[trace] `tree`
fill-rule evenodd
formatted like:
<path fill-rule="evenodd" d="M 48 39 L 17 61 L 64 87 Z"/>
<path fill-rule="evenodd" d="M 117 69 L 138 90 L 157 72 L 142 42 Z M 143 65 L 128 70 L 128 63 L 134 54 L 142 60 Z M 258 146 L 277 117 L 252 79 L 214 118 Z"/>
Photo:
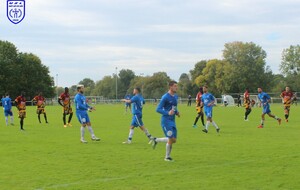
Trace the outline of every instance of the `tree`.
<path fill-rule="evenodd" d="M 119 76 L 118 93 L 119 97 L 123 97 L 124 96 L 128 93 L 129 93 L 128 91 L 130 86 L 131 80 L 135 78 L 135 75 L 133 71 L 128 69 L 124 69 L 120 70 L 120 71 L 118 75 Z"/>
<path fill-rule="evenodd" d="M 286 76 L 291 75 L 298 75 L 300 71 L 300 45 L 292 46 L 292 45 L 288 48 L 283 50 L 282 55 L 282 59 L 280 67 L 281 72 Z"/>
<path fill-rule="evenodd" d="M 4 94 L 5 92 L 9 93 L 11 97 L 15 97 L 19 95 L 21 91 L 25 91 L 26 95 L 29 99 L 36 95 L 39 91 L 43 92 L 44 96 L 49 97 L 54 97 L 55 94 L 54 89 L 54 85 L 53 78 L 49 74 L 49 68 L 42 64 L 42 63 L 38 56 L 31 53 L 19 53 L 16 47 L 12 43 L 5 41 L 0 41 L 0 68 L 1 66 L 0 75 L 0 82 L 1 84 L 0 89 L 0 93 Z"/>
<path fill-rule="evenodd" d="M 207 62 L 206 60 L 202 60 L 196 63 L 194 68 L 195 69 L 191 70 L 190 69 L 191 79 L 193 82 L 198 76 L 202 74 L 203 69 L 206 67 Z"/>
<path fill-rule="evenodd" d="M 179 79 L 178 86 L 178 93 L 177 91 L 178 96 L 183 97 L 188 97 L 186 96 L 190 95 L 194 94 L 192 82 L 190 79 L 189 75 L 186 73 L 182 73 Z"/>
<path fill-rule="evenodd" d="M 114 78 L 111 76 L 104 76 L 103 79 L 97 82 L 96 83 L 95 87 L 92 92 L 92 95 L 98 96 L 102 96 L 111 99 L 115 98 L 115 76 Z"/>
<path fill-rule="evenodd" d="M 211 92 L 216 96 L 222 95 L 221 94 L 229 91 L 231 85 L 227 82 L 226 78 L 226 74 L 231 71 L 230 70 L 230 64 L 223 60 L 219 60 L 215 59 L 213 60 L 209 60 L 206 65 L 206 66 L 203 70 L 202 74 L 200 75 L 195 79 L 195 83 L 199 86 L 208 85 Z"/>
<path fill-rule="evenodd" d="M 226 83 L 229 83 L 231 85 L 230 92 L 242 92 L 247 86 L 252 92 L 259 86 L 263 88 L 268 87 L 271 81 L 266 80 L 265 70 L 266 72 L 266 62 L 265 64 L 266 53 L 261 47 L 251 42 L 250 43 L 236 42 L 226 43 L 223 52 L 223 56 L 225 61 L 229 62 L 231 67 L 230 72 L 226 73 Z M 263 83 L 260 81 L 264 81 Z"/>
<path fill-rule="evenodd" d="M 159 72 L 155 73 L 150 77 L 145 80 L 144 88 L 143 89 L 145 97 L 146 98 L 160 98 L 163 94 L 167 92 L 168 88 L 168 84 L 171 80 L 169 76 L 164 72 Z"/>
<path fill-rule="evenodd" d="M 78 83 L 84 85 L 85 89 L 85 95 L 87 96 L 91 95 L 93 88 L 94 90 L 95 84 L 95 83 L 92 79 L 88 78 L 84 78 L 83 80 Z"/>

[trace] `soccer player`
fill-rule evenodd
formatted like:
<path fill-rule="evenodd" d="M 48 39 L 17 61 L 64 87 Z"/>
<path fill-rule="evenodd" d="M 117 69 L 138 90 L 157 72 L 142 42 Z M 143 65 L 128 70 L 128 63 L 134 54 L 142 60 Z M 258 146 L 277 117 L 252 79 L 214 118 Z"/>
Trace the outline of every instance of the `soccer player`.
<path fill-rule="evenodd" d="M 64 127 L 66 128 L 68 126 L 72 127 L 71 122 L 73 114 L 73 113 L 71 105 L 71 101 L 69 92 L 69 88 L 67 87 L 65 87 L 65 91 L 61 94 L 60 95 L 58 99 L 58 103 L 63 107 L 63 119 Z M 66 116 L 69 115 L 68 122 L 67 124 L 66 122 Z"/>
<path fill-rule="evenodd" d="M 125 102 L 125 110 L 126 114 L 129 108 L 130 111 L 131 108 L 131 104 L 127 102 Z M 131 99 L 131 96 L 132 95 L 128 94 L 124 97 L 124 99 L 129 100 Z"/>
<path fill-rule="evenodd" d="M 18 110 L 19 111 L 18 116 L 20 119 L 20 130 L 24 130 L 23 126 L 24 124 L 24 120 L 26 117 L 26 103 L 25 92 L 21 92 L 21 95 L 16 98 L 15 100 L 15 104 Z"/>
<path fill-rule="evenodd" d="M 42 92 L 38 92 L 40 93 L 32 99 L 32 103 L 33 102 L 35 103 L 37 107 L 37 111 L 35 112 L 39 115 L 38 116 L 39 123 L 41 123 L 40 115 L 43 114 L 44 116 L 45 122 L 48 123 L 47 119 L 46 110 L 45 112 L 46 99 L 42 96 Z"/>
<path fill-rule="evenodd" d="M 133 92 L 134 96 L 130 99 L 122 99 L 121 101 L 125 102 L 126 103 L 132 104 L 132 113 L 133 115 L 129 133 L 128 140 L 122 143 L 125 144 L 131 144 L 133 135 L 134 133 L 134 129 L 135 127 L 139 127 L 145 134 L 148 138 L 150 141 L 152 138 L 152 137 L 150 133 L 148 131 L 146 127 L 145 129 L 142 119 L 142 114 L 143 104 L 145 103 L 144 99 L 140 93 L 141 89 L 137 87 L 133 89 Z"/>
<path fill-rule="evenodd" d="M 285 91 L 282 92 L 280 96 L 282 99 L 282 101 L 284 105 L 285 121 L 288 122 L 288 120 L 290 109 L 291 104 L 294 98 L 294 94 L 293 93 L 288 86 L 286 86 Z"/>
<path fill-rule="evenodd" d="M 251 112 L 252 111 L 251 107 L 251 103 L 250 99 L 249 90 L 247 87 L 244 94 L 244 99 L 245 113 L 244 120 L 247 121 L 248 121 L 248 116 Z"/>
<path fill-rule="evenodd" d="M 158 113 L 162 114 L 161 121 L 161 125 L 163 130 L 166 137 L 162 138 L 154 138 L 151 143 L 154 150 L 158 142 L 165 142 L 166 144 L 166 155 L 164 160 L 167 161 L 174 161 L 171 157 L 171 153 L 173 144 L 176 143 L 177 134 L 177 130 L 175 120 L 175 116 L 181 117 L 180 116 L 179 112 L 177 109 L 177 101 L 178 97 L 176 93 L 178 87 L 176 81 L 170 81 L 169 84 L 169 89 L 167 93 L 163 95 L 156 109 Z"/>
<path fill-rule="evenodd" d="M 190 95 L 188 95 L 188 102 L 187 106 L 191 106 L 192 100 L 192 96 Z"/>
<path fill-rule="evenodd" d="M 201 87 L 200 86 L 199 91 L 196 96 L 196 107 L 197 115 L 194 122 L 193 127 L 196 128 L 197 128 L 197 125 L 196 125 L 198 121 L 199 118 L 201 118 L 202 126 L 205 127 L 204 120 L 203 105 L 201 103 L 201 99 L 203 92 L 203 88 Z"/>
<path fill-rule="evenodd" d="M 277 120 L 280 126 L 281 122 L 281 119 L 271 113 L 270 106 L 269 104 L 271 99 L 269 95 L 267 93 L 263 92 L 262 88 L 259 87 L 258 90 L 258 97 L 260 101 L 261 105 L 262 107 L 263 105 L 263 111 L 261 116 L 262 120 L 261 121 L 261 125 L 258 126 L 258 128 L 263 128 L 264 126 L 265 114 L 268 114 L 268 116 L 273 118 Z"/>
<path fill-rule="evenodd" d="M 8 116 L 10 116 L 10 120 L 11 120 L 10 124 L 13 125 L 14 125 L 14 120 L 12 110 L 11 112 L 12 107 L 11 98 L 10 98 L 8 93 L 6 93 L 4 98 L 2 98 L 2 105 L 4 109 L 4 113 L 5 117 L 6 126 L 8 126 Z"/>
<path fill-rule="evenodd" d="M 91 135 L 91 139 L 94 141 L 100 141 L 100 138 L 96 137 L 93 130 L 91 126 L 91 124 L 87 111 L 95 111 L 95 108 L 90 106 L 86 103 L 86 97 L 83 95 L 84 91 L 84 86 L 82 85 L 78 85 L 77 88 L 77 93 L 75 96 L 76 115 L 78 119 L 81 124 L 81 128 L 80 129 L 81 133 L 81 137 L 80 141 L 83 143 L 87 143 L 88 142 L 84 139 L 85 129 L 86 125 Z"/>
<path fill-rule="evenodd" d="M 217 133 L 219 133 L 220 129 L 214 121 L 213 122 L 212 115 L 213 107 L 215 102 L 215 98 L 212 94 L 208 92 L 208 88 L 205 84 L 205 86 L 203 86 L 203 91 L 204 93 L 201 98 L 201 101 L 204 106 L 204 110 L 207 120 L 206 124 L 205 129 L 202 130 L 203 132 L 208 133 L 208 128 L 211 122 L 216 129 Z"/>

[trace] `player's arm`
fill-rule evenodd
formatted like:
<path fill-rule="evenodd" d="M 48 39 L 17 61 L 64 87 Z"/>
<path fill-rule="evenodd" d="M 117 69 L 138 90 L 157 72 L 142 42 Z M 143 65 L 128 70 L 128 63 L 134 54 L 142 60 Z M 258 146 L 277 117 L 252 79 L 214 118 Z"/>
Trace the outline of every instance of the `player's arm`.
<path fill-rule="evenodd" d="M 63 108 L 64 106 L 62 102 L 62 98 L 60 96 L 58 99 L 58 102 Z"/>
<path fill-rule="evenodd" d="M 161 114 L 166 116 L 169 115 L 169 111 L 166 111 L 164 108 L 165 102 L 166 100 L 165 96 L 163 96 L 156 109 L 156 113 L 157 112 Z"/>

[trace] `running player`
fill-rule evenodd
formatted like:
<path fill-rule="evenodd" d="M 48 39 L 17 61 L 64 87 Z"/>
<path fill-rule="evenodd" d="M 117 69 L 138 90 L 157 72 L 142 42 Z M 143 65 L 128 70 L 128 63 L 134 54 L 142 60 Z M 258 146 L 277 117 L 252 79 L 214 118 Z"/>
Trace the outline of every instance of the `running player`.
<path fill-rule="evenodd" d="M 24 120 L 26 117 L 26 103 L 25 92 L 21 92 L 21 95 L 16 98 L 15 100 L 15 104 L 18 110 L 19 111 L 18 116 L 20 119 L 20 130 L 24 130 L 23 126 L 24 124 Z"/>
<path fill-rule="evenodd" d="M 196 128 L 197 128 L 197 125 L 196 125 L 198 121 L 199 118 L 201 118 L 202 126 L 205 127 L 204 120 L 203 105 L 201 103 L 201 99 L 203 92 L 203 88 L 201 87 L 200 86 L 199 91 L 196 96 L 196 107 L 197 115 L 194 122 L 193 127 Z"/>
<path fill-rule="evenodd" d="M 13 125 L 14 125 L 14 120 L 12 110 L 11 112 L 12 107 L 11 98 L 10 98 L 8 93 L 6 93 L 4 98 L 2 98 L 2 104 L 4 111 L 6 126 L 8 126 L 8 116 L 10 116 L 10 120 L 11 120 L 10 124 Z"/>
<path fill-rule="evenodd" d="M 131 124 L 130 129 L 129 135 L 127 141 L 123 142 L 123 144 L 131 144 L 133 135 L 134 133 L 134 128 L 137 127 L 138 127 L 145 133 L 149 140 L 153 139 L 152 138 L 151 134 L 148 131 L 146 127 L 145 129 L 142 119 L 142 114 L 143 104 L 145 103 L 144 99 L 140 93 L 141 89 L 137 87 L 138 88 L 134 88 L 133 92 L 134 96 L 130 99 L 122 99 L 121 101 L 125 102 L 126 103 L 132 104 L 132 112 L 133 116 Z"/>
<path fill-rule="evenodd" d="M 205 84 L 205 86 L 203 86 L 203 91 L 204 93 L 201 98 L 202 104 L 204 105 L 204 109 L 207 120 L 205 129 L 202 130 L 203 132 L 208 133 L 208 128 L 211 122 L 216 129 L 217 133 L 219 133 L 220 129 L 214 121 L 213 122 L 212 115 L 213 107 L 215 103 L 215 98 L 212 94 L 208 92 L 208 88 Z"/>
<path fill-rule="evenodd" d="M 286 90 L 282 92 L 280 96 L 282 98 L 282 102 L 284 105 L 285 121 L 288 122 L 289 115 L 290 111 L 290 107 L 292 102 L 294 98 L 294 94 L 293 93 L 288 86 L 284 89 Z"/>
<path fill-rule="evenodd" d="M 127 113 L 128 109 L 131 110 L 131 104 L 127 102 L 125 102 L 125 113 Z M 124 98 L 124 99 L 129 100 L 131 99 L 131 95 L 129 94 L 127 94 Z"/>
<path fill-rule="evenodd" d="M 71 122 L 73 114 L 73 113 L 71 105 L 71 101 L 69 92 L 69 88 L 67 87 L 65 87 L 65 91 L 61 94 L 60 95 L 58 99 L 58 103 L 63 107 L 63 119 L 64 127 L 66 128 L 68 126 L 72 127 Z M 67 124 L 66 122 L 66 116 L 69 115 L 68 122 Z"/>
<path fill-rule="evenodd" d="M 87 143 L 87 142 L 84 138 L 85 129 L 86 125 L 91 135 L 91 139 L 94 141 L 100 141 L 100 138 L 96 137 L 93 130 L 91 126 L 91 124 L 87 111 L 95 111 L 95 108 L 90 106 L 86 103 L 86 97 L 83 95 L 84 91 L 84 86 L 82 85 L 78 85 L 77 88 L 77 92 L 78 92 L 75 97 L 76 114 L 78 119 L 81 124 L 81 128 L 80 129 L 81 133 L 81 137 L 80 141 L 83 143 Z"/>
<path fill-rule="evenodd" d="M 247 121 L 248 121 L 248 116 L 251 112 L 252 111 L 251 107 L 251 103 L 250 99 L 249 90 L 247 87 L 244 94 L 244 99 L 245 113 L 244 120 Z"/>
<path fill-rule="evenodd" d="M 277 120 L 280 126 L 281 122 L 281 119 L 271 113 L 270 106 L 269 104 L 271 99 L 269 95 L 267 93 L 263 92 L 262 88 L 258 88 L 258 97 L 260 101 L 262 108 L 263 106 L 263 111 L 261 117 L 262 118 L 261 121 L 261 125 L 258 126 L 258 128 L 263 128 L 264 126 L 265 114 L 268 114 L 268 116 Z"/>
<path fill-rule="evenodd" d="M 38 116 L 39 123 L 41 123 L 40 115 L 43 114 L 44 116 L 45 122 L 48 123 L 47 118 L 46 112 L 45 109 L 46 103 L 46 99 L 42 96 L 42 92 L 38 92 L 40 93 L 32 99 L 32 102 L 36 104 L 37 108 L 36 114 L 37 112 Z"/>
<path fill-rule="evenodd" d="M 166 144 L 166 155 L 164 160 L 167 161 L 172 161 L 174 160 L 170 157 L 172 149 L 173 144 L 176 143 L 177 135 L 177 130 L 175 120 L 175 116 L 181 117 L 177 109 L 177 100 L 178 98 L 176 94 L 177 88 L 177 83 L 176 81 L 172 81 L 170 82 L 169 83 L 169 91 L 165 94 L 162 97 L 156 109 L 158 113 L 162 114 L 161 121 L 161 125 L 165 135 L 165 137 L 161 138 L 154 138 L 152 141 L 152 146 L 154 150 L 158 142 L 165 142 Z"/>

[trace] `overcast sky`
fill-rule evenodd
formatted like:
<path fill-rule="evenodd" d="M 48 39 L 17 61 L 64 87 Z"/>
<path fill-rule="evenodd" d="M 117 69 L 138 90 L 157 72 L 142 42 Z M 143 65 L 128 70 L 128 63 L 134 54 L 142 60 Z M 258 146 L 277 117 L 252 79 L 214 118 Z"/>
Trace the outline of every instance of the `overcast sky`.
<path fill-rule="evenodd" d="M 282 50 L 290 46 L 299 44 L 300 35 L 300 0 L 294 0 L 202 0 L 69 0 L 26 0 L 26 15 L 23 21 L 16 25 L 11 23 L 6 16 L 6 1 L 2 0 L 0 4 L 0 40 L 6 40 L 15 44 L 20 52 L 28 52 L 33 53 L 40 57 L 43 64 L 49 67 L 52 76 L 58 80 L 58 86 L 70 86 L 76 84 L 84 78 L 90 78 L 96 81 L 101 80 L 104 76 L 112 74 L 122 69 L 132 69 L 136 75 L 151 75 L 155 72 L 163 71 L 176 81 L 182 73 L 188 73 L 198 61 L 216 58 L 222 60 L 222 52 L 225 43 L 236 41 L 253 42 L 263 48 L 267 53 L 266 61 L 274 73 L 278 73 Z"/>

